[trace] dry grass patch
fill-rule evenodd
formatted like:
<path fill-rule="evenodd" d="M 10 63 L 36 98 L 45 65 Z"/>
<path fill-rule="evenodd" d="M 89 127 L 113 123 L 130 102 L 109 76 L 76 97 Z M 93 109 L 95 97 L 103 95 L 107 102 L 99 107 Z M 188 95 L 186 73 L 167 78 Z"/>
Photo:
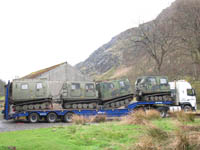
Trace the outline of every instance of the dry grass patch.
<path fill-rule="evenodd" d="M 150 123 L 147 119 L 146 121 L 146 114 L 143 110 L 139 110 L 137 111 L 132 113 L 127 116 L 123 117 L 121 121 L 122 124 L 126 124 L 130 125 L 134 124 L 141 125 L 146 125 Z"/>
<path fill-rule="evenodd" d="M 72 118 L 72 122 L 76 124 L 80 124 L 83 125 L 87 123 L 90 123 L 91 121 L 90 117 L 86 117 L 78 115 L 73 115 Z"/>
<path fill-rule="evenodd" d="M 147 129 L 147 135 L 157 141 L 162 141 L 167 140 L 169 136 L 168 133 L 159 128 L 155 127 L 151 127 Z"/>
<path fill-rule="evenodd" d="M 79 124 L 84 125 L 88 123 L 96 123 L 105 122 L 107 118 L 106 117 L 105 115 L 90 116 L 75 115 L 73 115 L 72 120 L 73 123 L 78 125 Z"/>
<path fill-rule="evenodd" d="M 151 120 L 157 119 L 161 119 L 160 112 L 159 112 L 156 110 L 149 110 L 147 111 L 146 112 L 146 119 Z"/>
<path fill-rule="evenodd" d="M 179 111 L 181 112 L 175 112 L 170 114 L 170 116 L 174 118 L 183 123 L 186 122 L 194 122 L 195 120 L 195 115 L 191 113 L 186 113 L 183 111 Z"/>
<path fill-rule="evenodd" d="M 160 113 L 158 111 L 154 110 L 149 110 L 145 112 L 146 111 L 140 110 L 138 110 L 132 113 L 127 116 L 123 117 L 121 121 L 122 124 L 130 124 L 128 125 L 133 124 L 144 125 L 148 125 L 152 124 L 150 122 L 150 120 L 158 119 L 162 118 L 160 117 Z"/>
<path fill-rule="evenodd" d="M 158 144 L 159 143 L 155 143 L 153 138 L 152 138 L 148 136 L 141 137 L 141 140 L 134 146 L 128 149 L 129 150 L 161 150 L 161 149 Z"/>

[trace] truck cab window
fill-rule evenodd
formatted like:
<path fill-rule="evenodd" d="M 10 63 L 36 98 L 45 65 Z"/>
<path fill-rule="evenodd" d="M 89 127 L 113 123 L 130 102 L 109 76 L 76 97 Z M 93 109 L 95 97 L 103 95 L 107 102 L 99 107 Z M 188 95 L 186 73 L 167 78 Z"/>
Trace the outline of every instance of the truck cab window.
<path fill-rule="evenodd" d="M 190 96 L 195 96 L 195 91 L 192 89 L 187 89 L 187 95 Z"/>

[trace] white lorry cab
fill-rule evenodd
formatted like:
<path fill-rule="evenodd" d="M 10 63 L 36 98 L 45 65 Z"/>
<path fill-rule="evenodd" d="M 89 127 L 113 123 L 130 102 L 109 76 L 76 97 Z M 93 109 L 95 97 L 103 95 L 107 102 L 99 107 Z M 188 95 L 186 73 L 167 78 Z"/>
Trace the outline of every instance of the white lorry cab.
<path fill-rule="evenodd" d="M 197 109 L 196 99 L 196 95 L 195 91 L 192 87 L 190 83 L 184 80 L 177 80 L 179 81 L 169 82 L 170 86 L 170 88 L 174 94 L 176 98 L 177 105 L 181 106 L 181 108 L 185 111 L 192 111 L 190 110 L 196 111 Z"/>

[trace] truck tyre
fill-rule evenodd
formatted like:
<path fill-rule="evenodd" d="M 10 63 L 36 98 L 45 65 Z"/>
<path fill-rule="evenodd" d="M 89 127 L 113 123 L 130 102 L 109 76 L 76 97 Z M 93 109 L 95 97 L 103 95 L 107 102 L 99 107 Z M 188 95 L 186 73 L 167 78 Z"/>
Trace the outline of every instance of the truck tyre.
<path fill-rule="evenodd" d="M 165 110 L 161 110 L 160 113 L 161 118 L 166 118 L 167 114 L 167 111 Z"/>
<path fill-rule="evenodd" d="M 157 111 L 161 112 L 160 113 L 161 118 L 166 118 L 168 110 L 168 108 L 166 107 L 159 107 L 158 106 Z"/>
<path fill-rule="evenodd" d="M 36 113 L 31 113 L 28 117 L 29 122 L 32 123 L 37 123 L 39 119 L 39 115 Z"/>
<path fill-rule="evenodd" d="M 57 119 L 57 114 L 52 112 L 51 112 L 47 115 L 47 121 L 50 123 L 55 123 Z"/>
<path fill-rule="evenodd" d="M 192 111 L 192 107 L 188 105 L 185 105 L 183 108 L 184 112 L 187 112 Z"/>
<path fill-rule="evenodd" d="M 73 118 L 73 113 L 71 112 L 69 112 L 65 114 L 63 118 L 63 121 L 69 123 L 71 123 L 73 121 L 72 116 Z"/>

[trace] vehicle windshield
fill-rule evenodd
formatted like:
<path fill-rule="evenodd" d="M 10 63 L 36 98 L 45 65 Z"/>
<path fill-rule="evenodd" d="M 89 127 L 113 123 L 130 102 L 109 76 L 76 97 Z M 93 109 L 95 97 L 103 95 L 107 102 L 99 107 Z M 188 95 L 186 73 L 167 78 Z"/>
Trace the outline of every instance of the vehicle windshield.
<path fill-rule="evenodd" d="M 190 96 L 195 96 L 196 94 L 195 95 L 195 90 L 193 89 L 187 89 L 187 95 Z"/>

